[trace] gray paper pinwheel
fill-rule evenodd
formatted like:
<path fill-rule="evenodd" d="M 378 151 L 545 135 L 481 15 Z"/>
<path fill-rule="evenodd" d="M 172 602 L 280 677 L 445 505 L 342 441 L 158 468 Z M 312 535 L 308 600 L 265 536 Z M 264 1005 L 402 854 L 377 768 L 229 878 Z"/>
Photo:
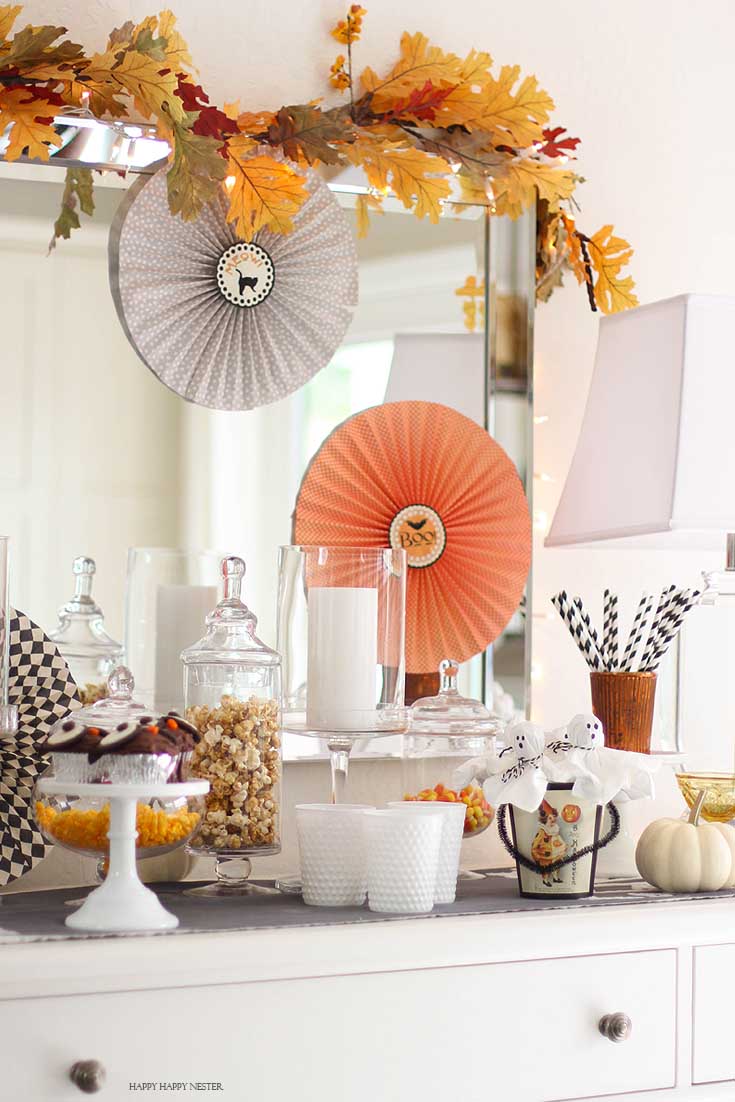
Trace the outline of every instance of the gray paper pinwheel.
<path fill-rule="evenodd" d="M 191 223 L 171 215 L 168 207 L 165 168 L 133 185 L 122 204 L 111 230 L 109 252 L 110 283 L 119 318 L 129 340 L 142 360 L 165 385 L 192 403 L 223 410 L 245 410 L 271 403 L 297 390 L 329 362 L 345 335 L 357 300 L 357 262 L 353 236 L 345 214 L 324 182 L 311 170 L 305 171 L 310 195 L 294 219 L 294 231 L 286 236 L 262 230 L 250 244 L 240 241 L 226 217 L 227 199 L 222 193 Z"/>

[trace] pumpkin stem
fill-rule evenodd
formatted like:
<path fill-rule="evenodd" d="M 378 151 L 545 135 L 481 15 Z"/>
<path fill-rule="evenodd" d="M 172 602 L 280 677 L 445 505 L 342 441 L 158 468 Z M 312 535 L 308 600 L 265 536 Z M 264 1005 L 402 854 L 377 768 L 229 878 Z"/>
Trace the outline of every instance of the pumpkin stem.
<path fill-rule="evenodd" d="M 691 809 L 690 814 L 688 819 L 688 823 L 695 826 L 699 825 L 699 820 L 701 811 L 707 796 L 708 789 L 704 788 L 699 791 L 695 802 Z"/>

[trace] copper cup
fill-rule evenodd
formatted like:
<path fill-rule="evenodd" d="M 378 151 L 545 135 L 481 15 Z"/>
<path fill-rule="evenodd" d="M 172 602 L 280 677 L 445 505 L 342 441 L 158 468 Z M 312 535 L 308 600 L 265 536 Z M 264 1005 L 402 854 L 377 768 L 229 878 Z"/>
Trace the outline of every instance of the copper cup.
<path fill-rule="evenodd" d="M 603 723 L 606 746 L 617 749 L 649 754 L 655 700 L 656 674 L 652 672 L 602 672 L 592 671 L 590 675 L 593 712 Z"/>

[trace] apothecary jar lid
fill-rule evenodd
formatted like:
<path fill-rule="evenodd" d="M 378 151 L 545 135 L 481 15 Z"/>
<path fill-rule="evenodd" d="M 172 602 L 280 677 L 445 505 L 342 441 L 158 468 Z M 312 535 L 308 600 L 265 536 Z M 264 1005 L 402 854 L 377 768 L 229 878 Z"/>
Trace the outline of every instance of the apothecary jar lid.
<path fill-rule="evenodd" d="M 96 727 L 109 732 L 122 722 L 140 722 L 141 718 L 147 716 L 152 717 L 151 711 L 142 704 L 134 700 L 135 681 L 132 673 L 126 666 L 118 665 L 110 673 L 106 685 L 108 696 L 73 712 L 72 717 L 75 721 L 89 727 Z M 51 734 L 70 718 L 66 715 L 53 726 Z"/>
<path fill-rule="evenodd" d="M 416 699 L 410 711 L 410 731 L 437 736 L 461 736 L 472 737 L 500 735 L 506 725 L 491 713 L 483 702 L 460 695 L 457 686 L 459 664 L 453 659 L 445 659 L 439 664 L 440 688 L 438 695 Z"/>
<path fill-rule="evenodd" d="M 185 666 L 214 663 L 237 663 L 256 666 L 280 666 L 281 660 L 280 655 L 268 646 L 255 634 L 257 618 L 241 599 L 241 590 L 246 568 L 244 561 L 240 557 L 230 556 L 222 560 L 221 571 L 223 579 L 223 598 L 206 618 L 206 632 L 204 636 L 181 653 L 181 660 Z"/>
<path fill-rule="evenodd" d="M 119 661 L 124 653 L 122 645 L 111 637 L 105 629 L 103 612 L 92 596 L 93 579 L 96 572 L 96 562 L 87 556 L 78 556 L 73 560 L 72 569 L 75 584 L 74 595 L 58 609 L 58 626 L 48 635 L 66 658 L 90 659 L 96 661 L 105 658 Z"/>

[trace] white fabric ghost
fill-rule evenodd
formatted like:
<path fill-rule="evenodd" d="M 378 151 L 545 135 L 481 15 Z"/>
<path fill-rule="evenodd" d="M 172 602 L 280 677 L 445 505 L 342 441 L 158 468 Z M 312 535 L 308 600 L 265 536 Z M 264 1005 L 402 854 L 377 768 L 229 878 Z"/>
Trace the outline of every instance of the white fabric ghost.
<path fill-rule="evenodd" d="M 652 797 L 654 793 L 653 777 L 660 764 L 646 755 L 605 748 L 602 723 L 592 714 L 577 714 L 568 724 L 569 750 L 563 754 L 563 761 L 556 760 L 562 754 L 546 755 L 553 763 L 554 779 L 574 780 L 573 793 L 581 798 L 604 805 L 615 798 L 632 799 Z"/>
<path fill-rule="evenodd" d="M 485 761 L 489 774 L 483 785 L 484 796 L 494 808 L 508 802 L 523 810 L 535 811 L 543 800 L 548 781 L 543 768 L 545 733 L 541 727 L 529 722 L 520 722 L 508 728 L 504 735 L 511 745 L 494 758 L 488 757 Z"/>

